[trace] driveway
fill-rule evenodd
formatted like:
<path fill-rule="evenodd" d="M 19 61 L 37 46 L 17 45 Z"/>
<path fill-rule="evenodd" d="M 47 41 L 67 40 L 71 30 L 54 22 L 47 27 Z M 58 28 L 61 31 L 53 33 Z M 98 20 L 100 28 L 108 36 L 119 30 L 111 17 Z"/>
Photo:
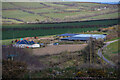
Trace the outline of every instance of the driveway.
<path fill-rule="evenodd" d="M 114 67 L 115 66 L 116 66 L 114 63 L 105 58 L 102 54 L 102 49 L 106 47 L 110 44 L 119 40 L 116 40 L 112 41 L 106 42 L 106 46 L 105 44 L 100 50 L 99 48 L 97 55 L 98 53 L 99 58 L 100 57 L 109 64 Z"/>

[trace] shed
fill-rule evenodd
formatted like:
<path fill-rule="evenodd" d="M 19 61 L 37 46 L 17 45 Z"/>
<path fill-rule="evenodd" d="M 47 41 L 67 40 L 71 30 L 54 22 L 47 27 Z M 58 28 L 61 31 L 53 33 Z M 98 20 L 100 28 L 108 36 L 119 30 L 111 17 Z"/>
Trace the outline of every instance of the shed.
<path fill-rule="evenodd" d="M 78 40 L 81 41 L 87 41 L 91 38 L 89 37 L 68 37 L 66 38 L 62 38 L 61 40 L 74 41 Z"/>
<path fill-rule="evenodd" d="M 19 41 L 14 45 L 13 46 L 24 48 L 27 47 L 32 48 L 36 47 L 40 47 L 40 45 L 39 44 L 35 44 L 35 42 L 33 41 L 32 41 L 23 40 Z"/>
<path fill-rule="evenodd" d="M 91 37 L 97 39 L 103 39 L 107 36 L 106 35 L 100 34 L 78 34 L 80 35 L 71 36 L 75 38 L 76 37 Z"/>
<path fill-rule="evenodd" d="M 78 35 L 79 34 L 75 34 L 65 33 L 66 34 L 56 35 L 60 37 L 63 36 L 71 37 L 72 36 Z"/>

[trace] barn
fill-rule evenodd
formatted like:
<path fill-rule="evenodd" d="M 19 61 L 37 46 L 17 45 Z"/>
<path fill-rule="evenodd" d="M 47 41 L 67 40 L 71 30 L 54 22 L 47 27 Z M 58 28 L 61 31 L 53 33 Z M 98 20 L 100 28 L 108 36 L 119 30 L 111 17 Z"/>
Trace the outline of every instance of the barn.
<path fill-rule="evenodd" d="M 79 34 L 75 34 L 65 33 L 66 34 L 62 34 L 55 36 L 60 39 L 62 38 L 71 37 Z"/>
<path fill-rule="evenodd" d="M 78 34 L 80 35 L 71 36 L 75 38 L 76 37 L 91 37 L 95 39 L 103 39 L 107 36 L 103 34 Z"/>
<path fill-rule="evenodd" d="M 80 41 L 87 41 L 91 38 L 89 37 L 66 37 L 68 38 L 63 38 L 60 40 L 69 41 L 77 41 L 75 40 Z"/>
<path fill-rule="evenodd" d="M 91 38 L 96 39 L 105 39 L 106 37 L 106 35 L 100 34 L 78 34 L 71 37 L 63 38 L 60 40 L 65 41 L 87 41 Z"/>
<path fill-rule="evenodd" d="M 40 45 L 39 44 L 35 44 L 35 42 L 33 41 L 21 40 L 22 41 L 18 41 L 18 42 L 12 46 L 23 48 L 29 47 L 27 48 L 33 48 L 40 47 Z"/>

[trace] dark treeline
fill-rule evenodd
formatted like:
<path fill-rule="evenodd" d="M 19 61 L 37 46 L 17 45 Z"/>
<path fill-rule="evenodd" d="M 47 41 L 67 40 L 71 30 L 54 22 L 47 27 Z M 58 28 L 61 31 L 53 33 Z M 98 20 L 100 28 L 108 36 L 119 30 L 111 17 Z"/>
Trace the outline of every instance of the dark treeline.
<path fill-rule="evenodd" d="M 3 19 L 12 19 L 17 21 L 24 22 L 24 21 L 20 19 L 12 18 L 4 17 L 2 16 Z"/>
<path fill-rule="evenodd" d="M 52 7 L 48 5 L 43 3 L 39 3 L 42 5 L 48 7 Z"/>
<path fill-rule="evenodd" d="M 113 26 L 111 25 L 83 25 L 79 26 L 63 26 L 57 27 L 59 26 L 53 27 L 35 27 L 21 28 L 2 28 L 3 31 L 16 30 L 36 30 L 41 29 L 45 30 L 50 29 L 58 29 L 71 28 L 94 28 L 98 27 L 96 28 L 102 27 Z"/>
<path fill-rule="evenodd" d="M 63 22 L 52 22 L 40 23 L 28 23 L 31 24 L 59 24 L 68 23 L 66 24 L 71 23 L 72 23 L 79 22 L 77 23 L 81 22 L 92 22 L 99 21 L 103 21 L 104 24 L 104 21 L 110 21 L 110 22 L 115 20 L 116 21 L 118 22 L 120 19 L 120 18 L 115 18 L 117 19 L 106 19 L 94 20 L 81 21 L 75 21 Z M 85 24 L 86 24 L 87 23 L 85 23 Z"/>

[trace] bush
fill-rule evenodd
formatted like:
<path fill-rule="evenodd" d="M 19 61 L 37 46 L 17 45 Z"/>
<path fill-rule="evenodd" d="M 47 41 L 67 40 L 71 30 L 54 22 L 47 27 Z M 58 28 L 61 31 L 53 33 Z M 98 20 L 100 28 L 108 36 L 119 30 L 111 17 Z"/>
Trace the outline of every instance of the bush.
<path fill-rule="evenodd" d="M 4 78 L 23 78 L 24 77 L 24 73 L 25 75 L 27 71 L 27 65 L 25 63 L 21 62 L 14 61 L 10 60 L 9 61 L 5 60 L 4 59 L 2 63 L 4 64 L 2 64 L 3 66 L 2 70 L 3 68 L 2 73 L 3 73 L 2 76 Z"/>
<path fill-rule="evenodd" d="M 89 75 L 84 71 L 80 71 L 78 72 L 76 77 L 87 77 Z"/>
<path fill-rule="evenodd" d="M 89 77 L 106 77 L 107 75 L 106 71 L 101 69 L 88 69 L 88 72 L 87 72 L 89 75 Z"/>

